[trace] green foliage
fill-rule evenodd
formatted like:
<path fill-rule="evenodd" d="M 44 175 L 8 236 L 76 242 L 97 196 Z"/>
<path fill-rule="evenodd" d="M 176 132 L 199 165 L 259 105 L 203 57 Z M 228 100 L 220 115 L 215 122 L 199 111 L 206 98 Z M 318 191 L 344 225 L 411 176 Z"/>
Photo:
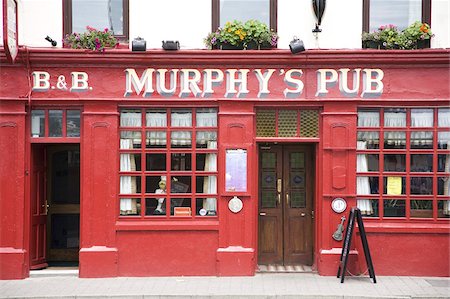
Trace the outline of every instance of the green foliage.
<path fill-rule="evenodd" d="M 97 51 L 105 51 L 105 48 L 111 47 L 115 47 L 118 43 L 117 39 L 113 35 L 106 27 L 104 31 L 100 31 L 87 25 L 86 32 L 80 34 L 78 33 L 67 34 L 64 40 L 64 44 L 69 47 L 75 49 L 89 49 Z"/>
<path fill-rule="evenodd" d="M 227 22 L 223 28 L 219 28 L 214 32 L 209 33 L 207 37 L 204 40 L 205 45 L 210 49 L 222 45 L 227 44 L 245 49 L 251 44 L 257 46 L 276 47 L 278 39 L 278 35 L 274 31 L 269 29 L 267 25 L 257 20 L 250 20 L 244 23 L 236 20 L 229 22 Z"/>

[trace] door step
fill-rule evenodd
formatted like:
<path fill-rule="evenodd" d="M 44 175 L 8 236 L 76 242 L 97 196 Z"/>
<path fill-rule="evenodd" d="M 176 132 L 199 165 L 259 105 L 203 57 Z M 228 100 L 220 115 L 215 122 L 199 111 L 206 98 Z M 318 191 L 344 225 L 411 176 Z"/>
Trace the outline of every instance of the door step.
<path fill-rule="evenodd" d="M 30 278 L 46 277 L 65 276 L 71 276 L 78 277 L 79 275 L 79 271 L 77 267 L 67 267 L 63 268 L 55 267 L 51 267 L 49 268 L 37 270 L 31 270 L 30 273 Z"/>
<path fill-rule="evenodd" d="M 311 266 L 303 265 L 282 265 L 271 264 L 267 265 L 258 265 L 257 273 L 310 273 L 314 272 Z"/>

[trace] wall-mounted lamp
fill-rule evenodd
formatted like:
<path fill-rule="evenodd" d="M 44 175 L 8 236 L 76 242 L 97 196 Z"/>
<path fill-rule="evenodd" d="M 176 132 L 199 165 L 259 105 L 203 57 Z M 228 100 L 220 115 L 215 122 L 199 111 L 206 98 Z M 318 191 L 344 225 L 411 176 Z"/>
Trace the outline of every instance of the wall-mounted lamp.
<path fill-rule="evenodd" d="M 294 36 L 293 40 L 290 42 L 289 47 L 292 54 L 294 54 L 305 51 L 305 49 L 303 41 Z"/>
<path fill-rule="evenodd" d="M 48 36 L 46 36 L 45 39 L 46 40 L 51 43 L 52 46 L 57 46 L 57 42 Z"/>
<path fill-rule="evenodd" d="M 312 31 L 314 33 L 318 33 L 322 31 L 319 27 L 321 24 L 322 19 L 325 9 L 326 4 L 326 0 L 312 0 L 312 3 L 315 16 L 317 21 L 315 27 Z"/>
<path fill-rule="evenodd" d="M 180 46 L 179 41 L 162 41 L 162 48 L 165 50 L 179 50 Z"/>
<path fill-rule="evenodd" d="M 139 37 L 136 37 L 132 42 L 132 51 L 146 51 L 146 42 L 143 38 Z"/>

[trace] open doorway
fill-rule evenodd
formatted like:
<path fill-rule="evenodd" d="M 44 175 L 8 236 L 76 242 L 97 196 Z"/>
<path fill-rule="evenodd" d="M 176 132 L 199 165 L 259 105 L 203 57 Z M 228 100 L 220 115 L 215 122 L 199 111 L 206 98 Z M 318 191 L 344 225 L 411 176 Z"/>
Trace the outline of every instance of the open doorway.
<path fill-rule="evenodd" d="M 80 216 L 80 144 L 32 144 L 31 196 L 30 269 L 40 269 L 49 266 L 58 266 L 69 267 L 78 266 L 79 254 Z"/>

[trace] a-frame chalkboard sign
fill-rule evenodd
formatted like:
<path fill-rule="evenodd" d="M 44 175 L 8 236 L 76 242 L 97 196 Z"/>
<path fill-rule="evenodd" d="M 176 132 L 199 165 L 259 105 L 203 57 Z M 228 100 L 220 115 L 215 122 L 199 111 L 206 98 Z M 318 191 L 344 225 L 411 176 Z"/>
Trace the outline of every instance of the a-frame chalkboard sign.
<path fill-rule="evenodd" d="M 340 262 L 337 275 L 337 278 L 341 277 L 341 283 L 345 282 L 344 281 L 351 244 L 352 236 L 355 224 L 355 217 L 358 224 L 359 230 L 364 251 L 364 253 L 367 265 L 370 278 L 373 278 L 373 282 L 376 283 L 376 279 L 372 261 L 368 244 L 366 234 L 363 223 L 361 212 L 358 208 L 354 208 L 351 209 L 348 219 L 348 222 L 345 235 L 342 251 L 340 258 Z"/>

